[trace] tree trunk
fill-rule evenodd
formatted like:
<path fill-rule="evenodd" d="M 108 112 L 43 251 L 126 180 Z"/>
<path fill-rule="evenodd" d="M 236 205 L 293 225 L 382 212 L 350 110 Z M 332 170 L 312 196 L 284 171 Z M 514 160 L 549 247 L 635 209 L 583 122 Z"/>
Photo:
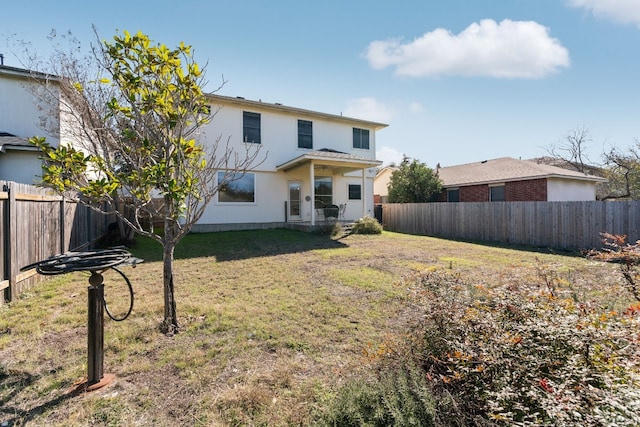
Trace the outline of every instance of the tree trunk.
<path fill-rule="evenodd" d="M 176 303 L 174 291 L 173 269 L 174 249 L 175 245 L 171 239 L 165 243 L 163 254 L 163 271 L 164 293 L 164 319 L 160 328 L 162 332 L 168 335 L 172 335 L 178 332 L 179 328 L 177 317 Z"/>

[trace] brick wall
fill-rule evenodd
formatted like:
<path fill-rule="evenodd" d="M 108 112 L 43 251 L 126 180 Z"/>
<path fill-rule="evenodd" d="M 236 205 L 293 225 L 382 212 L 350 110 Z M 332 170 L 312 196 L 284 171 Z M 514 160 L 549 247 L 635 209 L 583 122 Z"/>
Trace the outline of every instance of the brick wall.
<path fill-rule="evenodd" d="M 468 186 L 460 187 L 460 202 L 485 202 L 489 201 L 489 194 L 488 185 L 474 185 L 472 186 Z"/>
<path fill-rule="evenodd" d="M 506 201 L 547 201 L 547 179 L 538 179 L 522 181 L 505 182 L 505 195 Z M 483 185 L 463 186 L 459 188 L 460 194 L 460 202 L 485 202 L 489 201 L 489 185 Z M 438 195 L 437 201 L 441 202 L 447 202 L 446 189 Z"/>
<path fill-rule="evenodd" d="M 508 182 L 505 186 L 506 201 L 547 201 L 547 180 L 543 178 L 533 180 Z"/>

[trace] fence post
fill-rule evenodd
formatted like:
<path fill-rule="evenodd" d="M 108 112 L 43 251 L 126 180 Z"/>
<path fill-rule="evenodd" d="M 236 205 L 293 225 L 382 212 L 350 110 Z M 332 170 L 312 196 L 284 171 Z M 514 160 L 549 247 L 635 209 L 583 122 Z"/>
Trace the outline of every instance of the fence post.
<path fill-rule="evenodd" d="M 4 296 L 6 302 L 12 301 L 13 295 L 18 293 L 14 286 L 17 286 L 17 276 L 20 268 L 17 264 L 16 255 L 17 257 L 17 241 L 18 239 L 16 235 L 17 231 L 17 212 L 16 193 L 6 184 L 4 188 L 8 195 L 6 218 L 5 251 L 6 249 L 6 269 L 9 282 L 9 286 L 5 289 Z"/>
<path fill-rule="evenodd" d="M 64 196 L 60 201 L 59 205 L 60 207 L 59 219 L 60 227 L 60 253 L 64 253 L 68 250 L 65 247 L 66 238 L 65 233 L 66 235 L 66 228 L 65 224 L 66 220 L 65 213 L 66 208 L 65 203 Z"/>

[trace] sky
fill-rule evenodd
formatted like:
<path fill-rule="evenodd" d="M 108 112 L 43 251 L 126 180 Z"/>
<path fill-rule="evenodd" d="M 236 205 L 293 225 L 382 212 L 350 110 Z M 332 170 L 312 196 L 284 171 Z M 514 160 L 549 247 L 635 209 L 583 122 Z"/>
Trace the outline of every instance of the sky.
<path fill-rule="evenodd" d="M 112 0 L 108 2 L 88 2 L 84 0 L 31 0 L 4 4 L 0 25 L 0 52 L 5 55 L 4 65 L 21 67 L 19 40 L 31 43 L 31 50 L 46 56 L 51 50 L 51 36 L 70 32 L 86 46 L 97 41 L 91 26 L 95 26 L 101 39 L 109 39 L 124 30 L 148 34 L 154 41 L 175 48 L 182 40 L 193 47 L 196 61 L 206 66 L 209 91 L 322 112 L 381 122 L 390 125 L 376 134 L 376 156 L 386 164 L 400 162 L 404 155 L 433 167 L 455 165 L 503 157 L 527 159 L 547 155 L 549 146 L 560 144 L 576 129 L 588 129 L 588 156 L 596 164 L 605 150 L 629 148 L 640 136 L 640 0 L 321 0 L 192 0 L 172 1 Z"/>

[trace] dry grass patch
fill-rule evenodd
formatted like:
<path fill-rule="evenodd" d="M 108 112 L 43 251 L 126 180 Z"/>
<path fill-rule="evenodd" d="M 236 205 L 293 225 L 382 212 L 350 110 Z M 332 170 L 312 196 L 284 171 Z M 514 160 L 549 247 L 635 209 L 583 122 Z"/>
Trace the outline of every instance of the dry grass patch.
<path fill-rule="evenodd" d="M 405 291 L 397 284 L 414 271 L 432 268 L 450 268 L 480 283 L 524 281 L 538 276 L 539 263 L 550 263 L 574 284 L 576 292 L 593 292 L 581 287 L 592 282 L 610 291 L 617 275 L 582 258 L 529 252 L 385 232 L 381 235 L 352 235 L 343 239 L 285 230 L 190 235 L 177 247 L 176 258 L 178 316 L 184 330 L 169 338 L 156 332 L 163 312 L 160 248 L 144 240 L 131 250 L 146 261 L 135 268 L 124 268 L 135 289 L 135 304 L 131 317 L 122 322 L 105 321 L 105 372 L 116 374 L 117 382 L 102 392 L 72 397 L 64 394 L 74 381 L 86 374 L 86 274 L 74 273 L 47 280 L 16 301 L 0 308 L 0 421 L 16 425 L 126 425 L 155 426 L 194 425 L 213 426 L 267 425 L 272 426 L 309 425 L 345 380 L 367 366 L 366 352 L 402 334 L 413 309 L 406 304 Z M 106 287 L 110 306 L 119 313 L 124 309 L 122 289 Z"/>

